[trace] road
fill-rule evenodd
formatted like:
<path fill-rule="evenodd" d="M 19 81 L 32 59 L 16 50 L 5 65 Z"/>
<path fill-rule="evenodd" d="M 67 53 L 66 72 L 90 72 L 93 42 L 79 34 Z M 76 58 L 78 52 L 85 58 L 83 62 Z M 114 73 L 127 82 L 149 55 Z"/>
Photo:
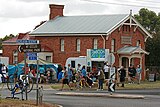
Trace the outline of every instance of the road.
<path fill-rule="evenodd" d="M 159 107 L 160 103 L 160 89 L 152 89 L 150 90 L 117 90 L 116 93 L 127 94 L 140 94 L 145 96 L 145 98 L 143 99 L 125 99 L 115 98 L 97 97 L 91 97 L 73 96 L 62 96 L 56 95 L 54 94 L 58 91 L 52 90 L 44 90 L 43 95 L 44 93 L 43 101 L 51 103 L 54 103 L 62 105 L 64 107 Z M 32 91 L 28 96 L 29 99 L 36 99 L 36 91 Z M 6 90 L 2 90 L 2 97 L 10 96 L 10 92 L 9 91 L 5 89 Z M 108 91 L 97 91 L 100 93 L 105 93 Z M 98 92 L 96 91 L 86 91 L 89 92 Z M 21 98 L 19 94 L 18 96 Z M 85 91 L 84 92 L 85 94 Z"/>

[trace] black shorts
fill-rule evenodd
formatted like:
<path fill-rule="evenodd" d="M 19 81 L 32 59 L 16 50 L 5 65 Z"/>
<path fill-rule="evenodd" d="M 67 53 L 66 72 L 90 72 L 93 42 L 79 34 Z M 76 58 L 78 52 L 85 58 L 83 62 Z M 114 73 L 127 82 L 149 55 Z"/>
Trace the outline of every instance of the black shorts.
<path fill-rule="evenodd" d="M 63 84 L 65 84 L 69 85 L 69 83 L 68 79 L 64 79 L 63 82 Z"/>

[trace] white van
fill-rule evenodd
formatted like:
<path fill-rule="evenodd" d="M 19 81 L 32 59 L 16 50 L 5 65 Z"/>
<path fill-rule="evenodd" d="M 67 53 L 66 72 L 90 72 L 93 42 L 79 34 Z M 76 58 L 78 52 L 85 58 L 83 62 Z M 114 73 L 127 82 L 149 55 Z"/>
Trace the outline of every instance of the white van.
<path fill-rule="evenodd" d="M 86 66 L 87 65 L 87 61 L 86 56 L 81 56 L 77 57 L 69 57 L 66 61 L 65 67 L 66 66 L 67 67 L 69 63 L 71 66 L 71 67 L 77 69 L 79 63 L 80 65 L 81 63 L 81 68 L 84 64 Z"/>

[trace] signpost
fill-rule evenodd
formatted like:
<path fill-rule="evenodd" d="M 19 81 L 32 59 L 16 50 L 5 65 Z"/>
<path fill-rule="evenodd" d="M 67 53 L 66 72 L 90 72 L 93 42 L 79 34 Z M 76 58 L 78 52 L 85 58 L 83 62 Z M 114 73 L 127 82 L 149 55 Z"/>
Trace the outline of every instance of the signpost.
<path fill-rule="evenodd" d="M 24 64 L 25 62 L 24 67 L 25 72 L 26 70 L 26 53 L 29 52 L 41 52 L 41 45 L 39 44 L 39 40 L 26 40 L 20 39 L 16 41 L 19 46 L 18 48 L 19 52 L 24 52 Z M 38 58 L 37 53 L 28 53 L 29 59 L 30 60 L 37 60 L 37 79 L 36 83 L 37 85 L 36 84 L 37 92 L 37 106 L 38 104 Z M 27 90 L 26 88 L 25 92 L 26 90 L 26 101 L 28 99 Z"/>
<path fill-rule="evenodd" d="M 37 53 L 27 53 L 28 59 L 31 60 L 37 60 L 38 58 L 37 57 Z"/>

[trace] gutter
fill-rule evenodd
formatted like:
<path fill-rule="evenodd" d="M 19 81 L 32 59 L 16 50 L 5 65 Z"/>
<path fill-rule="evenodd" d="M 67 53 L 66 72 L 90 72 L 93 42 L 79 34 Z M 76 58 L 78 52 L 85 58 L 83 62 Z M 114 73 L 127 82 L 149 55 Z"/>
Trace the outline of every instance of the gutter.
<path fill-rule="evenodd" d="M 103 36 L 102 34 L 101 36 L 103 40 L 103 47 L 105 50 L 106 41 L 104 37 Z"/>

